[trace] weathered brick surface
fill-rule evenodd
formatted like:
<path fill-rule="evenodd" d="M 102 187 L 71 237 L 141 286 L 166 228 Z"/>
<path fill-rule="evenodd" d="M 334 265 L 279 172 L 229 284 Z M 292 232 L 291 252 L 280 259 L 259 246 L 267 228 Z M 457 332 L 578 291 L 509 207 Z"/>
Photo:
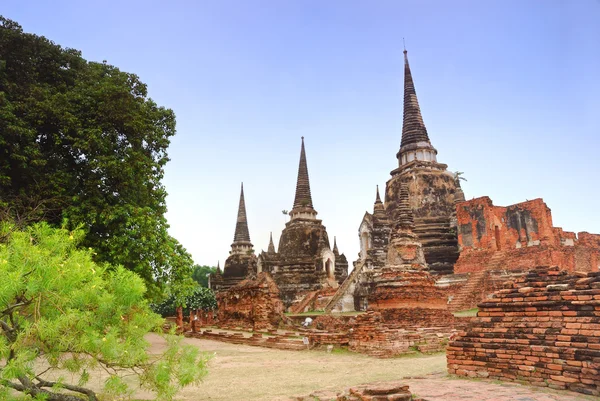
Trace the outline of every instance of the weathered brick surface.
<path fill-rule="evenodd" d="M 489 197 L 482 197 L 457 204 L 458 243 L 462 251 L 454 269 L 455 273 L 467 273 L 493 269 L 493 264 L 500 265 L 505 269 L 515 270 L 529 269 L 545 265 L 556 265 L 568 271 L 597 271 L 600 261 L 600 235 L 582 232 L 577 235 L 553 226 L 551 211 L 542 199 L 535 199 L 506 207 L 494 206 Z M 501 257 L 496 256 L 498 252 L 502 252 Z"/>
<path fill-rule="evenodd" d="M 368 296 L 368 301 L 369 309 L 375 310 L 393 308 L 407 308 L 414 307 L 438 309 L 447 309 L 447 300 L 446 293 L 435 286 L 435 282 L 431 275 L 426 271 L 420 270 L 400 270 L 386 267 L 377 271 L 369 272 L 368 279 L 372 281 L 373 290 Z"/>
<path fill-rule="evenodd" d="M 479 305 L 480 311 L 465 330 L 448 347 L 448 368 L 450 373 L 472 377 L 487 377 L 505 380 L 520 380 L 529 382 L 534 385 L 573 390 L 587 394 L 600 395 L 600 272 L 584 273 L 572 273 L 554 268 L 535 268 L 510 288 L 497 291 L 491 300 Z"/>
<path fill-rule="evenodd" d="M 370 311 L 357 317 L 349 333 L 349 348 L 354 351 L 380 357 L 391 357 L 416 351 L 425 352 L 436 352 L 444 350 L 449 337 L 453 334 L 453 316 L 444 310 L 439 310 L 419 308 L 405 308 L 401 309 L 390 309 L 379 311 Z"/>
<path fill-rule="evenodd" d="M 355 386 L 343 391 L 323 390 L 314 392 L 307 396 L 297 397 L 291 399 L 298 401 L 412 401 L 427 401 L 420 398 L 414 398 L 409 390 L 409 387 L 402 382 L 384 382 Z"/>
<path fill-rule="evenodd" d="M 277 327 L 284 319 L 284 307 L 279 295 L 279 290 L 269 273 L 263 272 L 257 275 L 256 279 L 249 279 L 245 280 L 225 291 L 218 292 L 216 296 L 218 305 L 218 324 L 222 326 L 236 326 L 246 328 L 253 330 L 265 329 Z"/>
<path fill-rule="evenodd" d="M 225 331 L 214 331 L 211 329 L 204 329 L 198 332 L 186 332 L 183 334 L 187 337 L 201 338 L 241 345 L 258 346 L 268 348 L 299 351 L 307 350 L 307 347 L 303 343 L 302 339 L 297 338 L 297 336 L 281 335 L 272 332 L 266 333 L 261 333 L 257 332 L 249 333 L 237 332 L 233 333 Z"/>
<path fill-rule="evenodd" d="M 539 266 L 558 266 L 569 271 L 597 271 L 600 266 L 600 236 L 583 232 L 576 234 L 553 226 L 551 212 L 542 199 L 535 199 L 506 207 L 494 206 L 490 198 L 482 197 L 457 204 L 457 219 L 458 239 L 461 250 L 460 256 L 455 266 L 455 273 L 469 275 L 468 281 L 463 289 L 456 293 L 450 305 L 451 310 L 469 309 L 475 307 L 477 303 L 486 299 L 502 281 L 512 280 L 511 274 L 529 270 Z M 499 270 L 506 274 L 496 274 Z"/>

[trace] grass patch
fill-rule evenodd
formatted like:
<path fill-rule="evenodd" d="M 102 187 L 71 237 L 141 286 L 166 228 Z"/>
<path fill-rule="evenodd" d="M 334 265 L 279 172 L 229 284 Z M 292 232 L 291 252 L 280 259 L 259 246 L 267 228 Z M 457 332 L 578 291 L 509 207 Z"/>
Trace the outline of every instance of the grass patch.
<path fill-rule="evenodd" d="M 453 315 L 456 317 L 473 317 L 477 316 L 478 308 L 474 308 L 472 309 L 454 312 Z"/>
<path fill-rule="evenodd" d="M 355 316 L 364 314 L 366 312 L 360 311 L 349 311 L 345 312 L 332 312 L 331 315 L 334 316 Z"/>
<path fill-rule="evenodd" d="M 323 311 L 308 311 L 306 312 L 296 313 L 292 313 L 286 312 L 285 315 L 290 317 L 299 316 L 318 316 L 323 315 L 326 313 Z"/>
<path fill-rule="evenodd" d="M 355 353 L 351 351 L 346 347 L 342 347 L 339 346 L 335 347 L 334 347 L 331 352 L 332 354 L 341 355 L 347 355 L 351 354 L 354 355 Z"/>

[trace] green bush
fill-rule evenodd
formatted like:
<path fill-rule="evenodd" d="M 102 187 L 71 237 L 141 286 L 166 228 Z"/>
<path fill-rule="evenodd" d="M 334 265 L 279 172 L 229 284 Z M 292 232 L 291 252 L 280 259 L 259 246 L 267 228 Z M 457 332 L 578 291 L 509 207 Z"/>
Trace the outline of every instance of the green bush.
<path fill-rule="evenodd" d="M 158 332 L 164 320 L 150 310 L 144 295 L 146 289 L 144 282 L 138 275 L 121 267 L 100 266 L 92 261 L 93 250 L 75 248 L 84 233 L 52 228 L 44 222 L 17 232 L 5 223 L 0 229 L 0 278 L 0 400 L 32 399 L 50 399 L 60 401 L 73 401 L 75 395 L 96 401 L 96 393 L 85 386 L 98 368 L 109 375 L 102 392 L 110 397 L 129 396 L 133 391 L 122 377 L 136 375 L 142 387 L 154 392 L 159 400 L 171 400 L 181 387 L 199 382 L 206 372 L 206 359 L 196 347 L 182 345 L 178 336 L 166 335 L 167 349 L 163 355 L 150 357 L 147 352 L 149 344 L 145 337 L 150 330 Z M 18 391 L 26 395 L 17 398 Z"/>

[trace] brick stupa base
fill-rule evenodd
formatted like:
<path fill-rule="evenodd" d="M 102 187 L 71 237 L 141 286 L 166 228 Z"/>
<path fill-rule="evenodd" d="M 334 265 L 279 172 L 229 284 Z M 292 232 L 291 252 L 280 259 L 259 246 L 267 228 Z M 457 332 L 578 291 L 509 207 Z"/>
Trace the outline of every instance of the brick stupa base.
<path fill-rule="evenodd" d="M 553 268 L 536 268 L 510 288 L 497 291 L 492 299 L 479 305 L 480 310 L 467 329 L 450 344 L 447 355 L 449 373 L 471 377 L 484 377 L 513 381 L 526 381 L 534 385 L 571 390 L 593 395 L 600 396 L 600 272 L 586 273 L 570 273 Z"/>

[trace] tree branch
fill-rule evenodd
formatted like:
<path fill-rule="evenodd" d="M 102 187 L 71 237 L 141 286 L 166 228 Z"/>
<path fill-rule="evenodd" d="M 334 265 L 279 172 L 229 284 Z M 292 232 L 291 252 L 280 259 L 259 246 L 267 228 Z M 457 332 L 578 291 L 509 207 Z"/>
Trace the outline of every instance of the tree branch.
<path fill-rule="evenodd" d="M 68 384 L 64 383 L 60 383 L 60 386 L 71 391 L 77 392 L 88 396 L 89 401 L 97 401 L 96 395 L 92 390 L 78 386 Z M 59 383 L 54 382 L 50 382 L 42 379 L 38 376 L 36 376 L 36 380 L 39 382 L 36 387 L 40 388 L 47 387 L 53 387 Z"/>
<path fill-rule="evenodd" d="M 38 388 L 32 384 L 32 387 L 27 386 L 22 384 L 15 383 L 7 380 L 1 380 L 0 383 L 2 385 L 35 397 L 42 394 L 46 396 L 46 401 L 81 401 L 81 398 L 77 396 L 66 394 L 55 393 L 50 391 Z M 89 398 L 90 401 L 98 401 L 94 393 L 93 395 L 94 398 Z"/>
<path fill-rule="evenodd" d="M 4 316 L 9 314 L 12 313 L 12 310 L 18 307 L 22 306 L 26 306 L 30 304 L 31 302 L 32 301 L 28 301 L 26 302 L 22 302 L 12 305 L 1 312 L 0 316 Z"/>

